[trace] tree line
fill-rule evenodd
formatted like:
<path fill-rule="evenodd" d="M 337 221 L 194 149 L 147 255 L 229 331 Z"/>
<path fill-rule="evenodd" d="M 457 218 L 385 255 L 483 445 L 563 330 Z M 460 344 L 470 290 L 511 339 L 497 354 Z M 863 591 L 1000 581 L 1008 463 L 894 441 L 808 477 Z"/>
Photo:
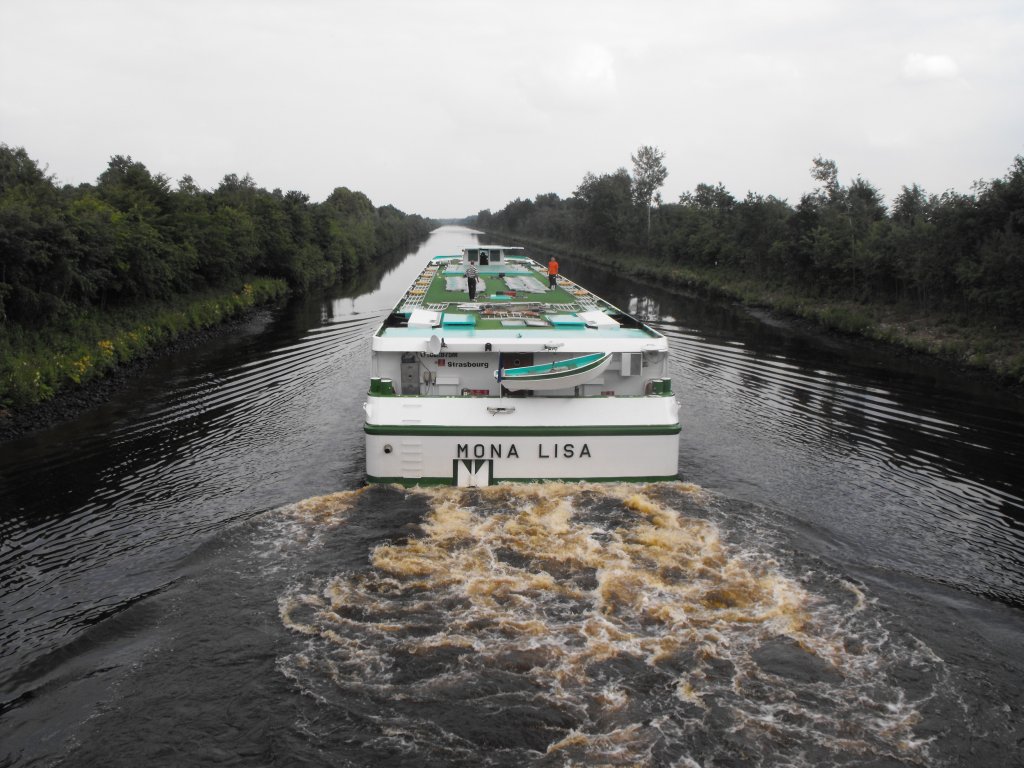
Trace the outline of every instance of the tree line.
<path fill-rule="evenodd" d="M 1024 157 L 1017 156 L 1005 177 L 976 183 L 970 193 L 927 194 L 919 185 L 904 186 L 889 207 L 876 187 L 860 177 L 843 186 L 834 160 L 815 157 L 810 172 L 817 185 L 794 205 L 784 199 L 749 192 L 740 200 L 720 184 L 701 183 L 674 203 L 662 204 L 657 190 L 665 180 L 664 154 L 653 147 L 642 147 L 633 157 L 632 173 L 624 167 L 600 176 L 588 172 L 571 197 L 564 199 L 550 192 L 529 200 L 515 199 L 498 212 L 480 211 L 473 222 L 479 228 L 551 240 L 628 257 L 649 257 L 668 264 L 729 271 L 776 285 L 786 285 L 812 296 L 868 302 L 905 302 L 929 311 L 953 311 L 973 318 L 1021 324 L 1024 304 Z"/>
<path fill-rule="evenodd" d="M 389 206 L 375 207 L 366 195 L 339 186 L 321 203 L 312 203 L 304 192 L 260 189 L 250 176 L 226 175 L 215 190 L 200 189 L 188 175 L 174 187 L 164 174 L 155 174 L 129 156 L 114 156 L 94 184 L 60 186 L 22 149 L 0 144 L 0 328 L 12 324 L 35 329 L 72 317 L 82 308 L 111 308 L 161 300 L 207 288 L 233 287 L 248 275 L 281 278 L 297 291 L 350 278 L 378 256 L 422 237 L 433 227 L 430 221 Z"/>

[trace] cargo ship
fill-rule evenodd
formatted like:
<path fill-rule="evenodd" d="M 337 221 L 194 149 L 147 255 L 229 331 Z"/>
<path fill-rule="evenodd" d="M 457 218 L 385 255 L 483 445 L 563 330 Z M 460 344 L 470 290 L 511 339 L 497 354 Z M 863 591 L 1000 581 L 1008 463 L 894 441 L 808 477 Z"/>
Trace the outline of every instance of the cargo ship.
<path fill-rule="evenodd" d="M 515 246 L 476 245 L 431 259 L 372 336 L 370 389 L 364 406 L 367 480 L 375 484 L 483 486 L 509 481 L 657 481 L 678 478 L 679 409 L 668 373 L 668 341 L 662 334 L 558 273 L 557 264 L 539 264 Z"/>

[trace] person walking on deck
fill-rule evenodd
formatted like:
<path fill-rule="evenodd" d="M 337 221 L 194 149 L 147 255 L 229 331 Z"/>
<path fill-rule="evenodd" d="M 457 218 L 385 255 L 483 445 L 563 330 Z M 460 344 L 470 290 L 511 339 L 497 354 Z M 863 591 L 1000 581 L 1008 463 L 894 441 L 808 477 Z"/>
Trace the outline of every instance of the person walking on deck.
<path fill-rule="evenodd" d="M 558 274 L 558 263 L 554 256 L 552 256 L 548 265 L 549 288 L 554 288 L 556 285 L 556 278 Z"/>
<path fill-rule="evenodd" d="M 467 282 L 469 297 L 469 301 L 475 301 L 476 287 L 478 272 L 476 265 L 472 263 L 469 263 L 466 268 L 465 275 Z"/>

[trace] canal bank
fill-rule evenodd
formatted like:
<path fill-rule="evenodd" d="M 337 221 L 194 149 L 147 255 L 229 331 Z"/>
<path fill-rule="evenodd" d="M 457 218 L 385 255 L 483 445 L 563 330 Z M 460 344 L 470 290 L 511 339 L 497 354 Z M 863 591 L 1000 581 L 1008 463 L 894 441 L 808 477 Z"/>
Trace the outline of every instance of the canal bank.
<path fill-rule="evenodd" d="M 738 301 L 750 308 L 764 309 L 811 323 L 825 330 L 901 348 L 909 353 L 926 355 L 962 371 L 985 376 L 1018 396 L 1024 396 L 1024 333 L 1021 329 L 949 314 L 940 310 L 926 311 L 907 305 L 857 302 L 804 295 L 787 286 L 770 285 L 725 270 L 668 264 L 638 255 L 615 254 L 583 249 L 548 240 L 532 240 L 505 234 L 493 238 L 519 242 L 547 252 L 592 263 L 621 272 L 640 282 L 662 288 L 695 291 L 703 295 Z"/>

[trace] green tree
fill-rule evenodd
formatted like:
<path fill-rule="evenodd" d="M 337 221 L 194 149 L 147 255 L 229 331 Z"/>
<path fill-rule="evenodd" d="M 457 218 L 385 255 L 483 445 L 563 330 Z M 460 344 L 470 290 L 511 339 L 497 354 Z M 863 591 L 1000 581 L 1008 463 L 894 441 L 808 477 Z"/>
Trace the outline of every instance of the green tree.
<path fill-rule="evenodd" d="M 668 172 L 663 163 L 666 154 L 657 148 L 649 145 L 643 145 L 630 157 L 633 163 L 632 186 L 632 192 L 634 203 L 646 211 L 647 223 L 647 234 L 649 239 L 651 226 L 651 210 L 654 203 L 660 204 L 661 200 L 659 190 L 665 182 Z"/>
<path fill-rule="evenodd" d="M 891 216 L 894 222 L 903 225 L 911 225 L 920 220 L 928 220 L 930 206 L 928 198 L 924 191 L 915 183 L 912 187 L 902 186 L 900 194 L 894 199 Z"/>
<path fill-rule="evenodd" d="M 720 182 L 717 186 L 699 183 L 693 193 L 684 193 L 680 198 L 680 204 L 687 213 L 688 229 L 685 248 L 688 260 L 694 263 L 715 266 L 735 266 L 739 260 L 737 243 L 734 230 L 734 212 L 736 201 Z"/>
<path fill-rule="evenodd" d="M 115 155 L 111 159 L 106 170 L 98 177 L 96 189 L 100 197 L 117 209 L 137 220 L 146 220 L 152 226 L 164 228 L 168 223 L 172 205 L 169 179 L 161 174 L 152 175 L 142 163 L 134 161 L 130 156 Z"/>
<path fill-rule="evenodd" d="M 44 324 L 67 309 L 66 299 L 78 276 L 69 246 L 63 200 L 52 179 L 31 159 L 23 148 L 13 149 L 0 143 L 0 322 L 6 319 L 38 325 Z"/>
<path fill-rule="evenodd" d="M 742 266 L 753 269 L 754 273 L 760 276 L 778 276 L 783 266 L 788 221 L 793 214 L 792 208 L 784 201 L 770 195 L 765 197 L 749 191 L 745 199 L 735 204 L 733 218 L 734 235 L 742 260 Z"/>
<path fill-rule="evenodd" d="M 582 244 L 617 250 L 629 243 L 632 217 L 632 181 L 625 168 L 620 168 L 615 173 L 598 176 L 588 172 L 574 194 L 574 200 L 580 214 L 577 218 L 577 237 Z"/>
<path fill-rule="evenodd" d="M 119 261 L 119 253 L 117 249 L 117 230 L 124 215 L 108 203 L 100 199 L 93 190 L 84 190 L 69 206 L 69 223 L 76 245 L 82 281 L 82 303 L 98 303 L 101 308 L 105 308 L 110 298 L 119 295 L 124 287 L 120 276 L 127 270 L 127 264 Z"/>
<path fill-rule="evenodd" d="M 838 180 L 838 169 L 835 161 L 824 158 L 819 155 L 812 160 L 811 176 L 822 184 L 817 193 L 820 198 L 826 201 L 834 201 L 839 197 L 841 189 Z"/>
<path fill-rule="evenodd" d="M 127 156 L 114 155 L 94 185 L 59 188 L 26 152 L 0 144 L 0 331 L 6 323 L 43 327 L 72 318 L 79 306 L 144 303 L 205 286 L 223 286 L 252 275 L 284 277 L 299 290 L 349 276 L 383 250 L 425 235 L 432 222 L 388 207 L 377 211 L 365 195 L 339 187 L 324 204 L 313 204 L 303 192 L 269 192 L 258 187 L 250 176 L 226 175 L 215 192 L 203 191 L 186 175 L 173 191 L 167 178 Z"/>

